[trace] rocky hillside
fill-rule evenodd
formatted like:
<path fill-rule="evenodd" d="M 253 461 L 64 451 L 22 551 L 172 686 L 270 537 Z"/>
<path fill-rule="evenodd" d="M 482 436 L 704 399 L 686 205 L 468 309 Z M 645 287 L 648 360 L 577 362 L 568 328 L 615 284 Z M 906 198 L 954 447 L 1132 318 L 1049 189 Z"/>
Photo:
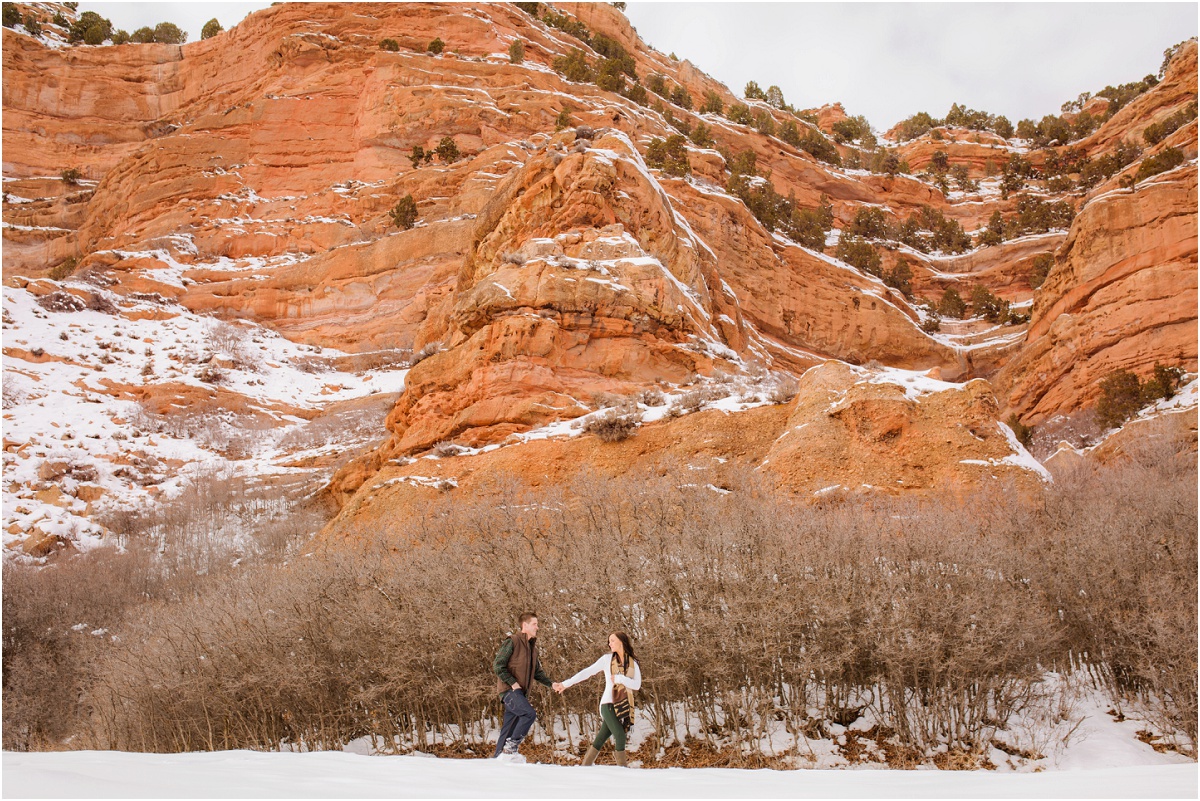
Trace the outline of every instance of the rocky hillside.
<path fill-rule="evenodd" d="M 566 4 L 278 4 L 213 37 L 189 44 L 67 44 L 75 11 L 59 4 L 16 5 L 44 21 L 40 37 L 19 26 L 4 29 L 5 545 L 39 555 L 108 537 L 108 513 L 169 482 L 126 469 L 135 458 L 179 478 L 207 461 L 318 487 L 340 513 L 329 531 L 356 532 L 433 492 L 482 490 L 497 476 L 559 481 L 582 468 L 615 474 L 639 463 L 710 472 L 720 492 L 722 466 L 763 469 L 796 493 L 916 491 L 959 483 L 1049 480 L 1006 422 L 1060 429 L 1097 405 L 1100 379 L 1117 369 L 1148 377 L 1156 362 L 1196 372 L 1196 44 L 1182 45 L 1163 74 L 1082 138 L 1035 148 L 1032 140 L 948 123 L 908 136 L 857 131 L 841 107 L 799 111 L 778 99 L 742 98 L 691 65 L 656 52 L 612 5 Z M 164 450 L 152 428 L 181 432 L 189 447 Z M 197 418 L 219 421 L 221 437 L 196 438 Z M 1147 147 L 1147 127 L 1171 131 Z M 324 436 L 300 436 L 320 420 Z"/>

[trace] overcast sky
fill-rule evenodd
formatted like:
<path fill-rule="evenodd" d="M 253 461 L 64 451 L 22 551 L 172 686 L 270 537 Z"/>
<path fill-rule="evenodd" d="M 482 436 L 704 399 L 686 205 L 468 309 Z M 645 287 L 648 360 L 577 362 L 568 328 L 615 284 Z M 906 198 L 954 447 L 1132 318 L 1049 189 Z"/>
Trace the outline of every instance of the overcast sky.
<path fill-rule="evenodd" d="M 953 102 L 1009 117 L 1012 122 L 1058 112 L 1062 103 L 1085 91 L 1095 92 L 1106 85 L 1134 81 L 1159 70 L 1164 49 L 1197 34 L 1197 3 L 740 3 L 629 2 L 626 13 L 644 40 L 658 49 L 689 60 L 740 95 L 747 80 L 780 86 L 787 101 L 800 108 L 841 101 L 849 114 L 864 114 L 879 131 L 918 111 L 942 117 Z M 84 3 L 79 10 L 94 10 L 128 31 L 162 21 L 173 21 L 196 40 L 205 21 L 215 16 L 227 28 L 270 2 Z"/>

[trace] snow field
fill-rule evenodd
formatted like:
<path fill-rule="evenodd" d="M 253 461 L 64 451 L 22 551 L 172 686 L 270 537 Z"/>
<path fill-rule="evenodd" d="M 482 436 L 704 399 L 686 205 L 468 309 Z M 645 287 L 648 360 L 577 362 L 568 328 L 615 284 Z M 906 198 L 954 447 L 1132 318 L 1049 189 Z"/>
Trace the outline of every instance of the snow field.
<path fill-rule="evenodd" d="M 82 551 L 102 544 L 107 533 L 93 519 L 93 512 L 143 506 L 155 498 L 171 498 L 200 473 L 222 470 L 253 477 L 297 472 L 278 463 L 295 456 L 295 443 L 306 444 L 309 457 L 336 446 L 298 435 L 309 427 L 304 419 L 336 402 L 402 391 L 406 370 L 384 368 L 353 373 L 336 369 L 336 360 L 349 354 L 296 344 L 263 327 L 242 323 L 223 323 L 157 298 L 123 299 L 100 288 L 69 281 L 62 286 L 105 296 L 117 314 L 85 308 L 75 311 L 48 311 L 28 289 L 3 287 L 5 349 L 20 349 L 37 358 L 8 357 L 4 365 L 4 518 L 6 555 L 33 528 L 71 540 Z M 245 399 L 243 412 L 220 407 L 186 410 L 160 418 L 137 402 L 113 396 L 114 388 L 135 388 L 162 383 L 207 394 L 216 387 Z M 100 497 L 89 502 L 73 497 L 82 482 L 100 488 Z M 39 474 L 46 462 L 70 469 L 53 480 Z M 351 429 L 331 438 L 342 440 L 361 439 L 363 431 Z M 220 377 L 216 385 L 200 376 Z M 44 485 L 55 482 L 47 496 Z"/>

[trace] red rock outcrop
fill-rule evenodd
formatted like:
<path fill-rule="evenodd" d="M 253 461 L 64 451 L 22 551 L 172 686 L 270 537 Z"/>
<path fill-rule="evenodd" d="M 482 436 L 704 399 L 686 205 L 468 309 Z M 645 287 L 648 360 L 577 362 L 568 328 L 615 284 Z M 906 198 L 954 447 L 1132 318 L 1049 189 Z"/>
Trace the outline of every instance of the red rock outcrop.
<path fill-rule="evenodd" d="M 448 491 L 469 499 L 515 480 L 530 486 L 569 487 L 584 476 L 597 480 L 643 471 L 678 475 L 681 481 L 699 483 L 721 492 L 746 471 L 755 470 L 783 489 L 808 500 L 835 494 L 935 492 L 998 481 L 1018 490 L 1036 487 L 1048 476 L 995 418 L 996 402 L 986 381 L 973 381 L 961 386 L 936 381 L 917 373 L 890 372 L 880 376 L 871 371 L 831 362 L 807 371 L 800 380 L 798 396 L 788 404 L 761 406 L 740 412 L 702 411 L 641 426 L 635 437 L 609 444 L 590 434 L 529 441 L 468 456 L 432 457 L 384 462 L 341 498 L 341 512 L 323 534 L 327 538 L 356 537 L 386 528 L 391 520 L 419 513 L 430 499 Z"/>
<path fill-rule="evenodd" d="M 1000 406 L 976 383 L 933 404 L 900 402 L 891 389 L 865 388 L 853 411 L 818 425 L 843 454 L 809 474 L 780 473 L 800 491 L 827 472 L 844 485 L 882 482 L 888 470 L 926 487 L 898 461 L 849 471 L 841 462 L 876 458 L 879 444 L 858 423 L 868 418 L 912 446 L 931 481 L 979 480 L 1004 456 L 987 418 L 1011 409 L 1032 420 L 1092 402 L 1094 379 L 1115 366 L 1145 367 L 1158 360 L 1195 367 L 1195 166 L 1185 166 L 1127 192 L 1112 192 L 1120 176 L 1074 201 L 1085 204 L 1068 236 L 1056 231 L 948 257 L 881 242 L 884 272 L 906 257 L 914 271 L 910 297 L 827 254 L 798 246 L 766 228 L 726 187 L 727 157 L 750 150 L 776 193 L 807 209 L 828 201 L 840 229 L 868 204 L 901 221 L 929 205 L 973 233 L 997 210 L 1011 217 L 1016 200 L 999 198 L 994 182 L 971 196 L 947 195 L 920 178 L 835 168 L 754 128 L 671 105 L 677 124 L 711 126 L 715 148 L 690 148 L 691 180 L 671 177 L 645 164 L 649 141 L 676 133 L 665 115 L 593 84 L 572 83 L 551 69 L 555 59 L 587 45 L 509 5 L 428 4 L 281 4 L 256 13 L 222 35 L 192 44 L 51 48 L 7 28 L 4 35 L 4 167 L 6 182 L 4 277 L 39 276 L 73 256 L 83 269 L 108 276 L 118 293 L 159 293 L 195 312 L 254 320 L 295 341 L 353 351 L 429 347 L 388 418 L 385 445 L 340 471 L 332 497 L 349 500 L 392 460 L 449 439 L 472 445 L 495 444 L 531 427 L 587 413 L 599 394 L 629 395 L 660 383 L 680 385 L 719 371 L 803 370 L 830 359 L 924 371 L 957 381 L 999 373 Z M 939 337 L 922 331 L 921 301 L 979 284 L 1020 305 L 1034 298 L 1027 276 L 1033 257 L 1057 249 L 1059 262 L 1037 297 L 1026 342 L 1019 326 L 948 321 Z M 710 91 L 732 104 L 737 96 L 695 67 L 652 50 L 611 4 L 567 3 L 557 7 L 625 47 L 642 77 L 658 73 L 699 101 Z M 1136 99 L 1082 145 L 1094 156 L 1195 97 L 1195 44 L 1175 59 L 1163 83 Z M 939 148 L 977 177 L 993 172 L 1012 149 L 993 134 L 945 129 L 896 149 L 918 171 Z M 987 447 L 965 464 L 951 448 L 923 447 L 938 425 L 973 428 Z M 388 212 L 409 194 L 419 209 L 415 227 L 397 229 Z M 837 104 L 817 110 L 818 128 L 828 131 L 846 112 Z M 1195 123 L 1165 141 L 1195 154 Z M 450 140 L 461 155 L 413 159 L 414 146 L 430 152 Z M 517 38 L 525 43 L 525 63 L 510 64 L 507 47 Z M 82 184 L 66 185 L 58 175 L 69 166 L 82 172 Z M 436 36 L 447 44 L 440 57 L 425 50 Z M 399 41 L 399 53 L 379 49 L 384 36 Z M 782 124 L 790 114 L 755 103 Z M 566 110 L 572 121 L 560 132 L 555 120 Z"/>
<path fill-rule="evenodd" d="M 1061 412 L 1071 412 L 1093 403 L 1099 394 L 1098 382 L 1111 371 L 1125 369 L 1144 374 L 1157 362 L 1197 370 L 1197 170 L 1193 163 L 1155 177 L 1137 187 L 1136 191 L 1117 190 L 1094 199 L 1083 208 L 1058 253 L 1056 263 L 1035 301 L 1026 345 L 994 379 L 1006 410 L 1018 413 L 1023 421 L 1035 423 Z"/>

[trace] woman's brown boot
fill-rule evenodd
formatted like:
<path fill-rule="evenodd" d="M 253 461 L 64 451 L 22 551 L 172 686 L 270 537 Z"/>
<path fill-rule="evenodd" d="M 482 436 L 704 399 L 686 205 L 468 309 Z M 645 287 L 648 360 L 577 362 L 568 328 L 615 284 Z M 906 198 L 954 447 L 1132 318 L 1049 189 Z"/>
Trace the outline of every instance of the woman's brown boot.
<path fill-rule="evenodd" d="M 582 765 L 587 766 L 593 765 L 599 753 L 597 749 L 590 745 L 583 759 Z"/>
<path fill-rule="evenodd" d="M 625 751 L 614 751 L 615 756 L 616 764 L 621 767 L 627 767 L 627 755 Z"/>

